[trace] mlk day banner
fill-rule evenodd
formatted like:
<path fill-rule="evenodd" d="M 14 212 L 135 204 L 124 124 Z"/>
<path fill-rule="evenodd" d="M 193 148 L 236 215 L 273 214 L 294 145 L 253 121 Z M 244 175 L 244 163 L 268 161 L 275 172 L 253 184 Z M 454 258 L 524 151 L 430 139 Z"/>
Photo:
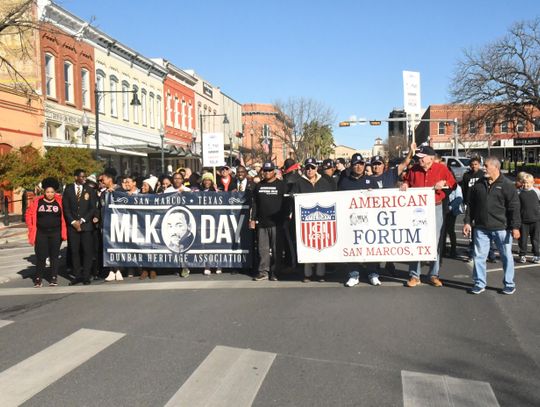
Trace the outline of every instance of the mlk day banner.
<path fill-rule="evenodd" d="M 252 231 L 248 230 L 250 195 L 245 192 L 200 192 L 160 194 L 146 194 L 130 195 L 120 192 L 107 193 L 103 210 L 103 227 L 104 265 L 111 267 L 137 267 L 160 268 L 200 267 L 251 268 Z"/>
<path fill-rule="evenodd" d="M 406 191 L 391 189 L 363 190 L 300 194 L 295 196 L 296 231 L 298 259 L 298 263 L 330 263 L 400 261 L 432 261 L 436 259 L 437 250 L 435 212 L 435 195 L 432 188 L 410 188 Z"/>

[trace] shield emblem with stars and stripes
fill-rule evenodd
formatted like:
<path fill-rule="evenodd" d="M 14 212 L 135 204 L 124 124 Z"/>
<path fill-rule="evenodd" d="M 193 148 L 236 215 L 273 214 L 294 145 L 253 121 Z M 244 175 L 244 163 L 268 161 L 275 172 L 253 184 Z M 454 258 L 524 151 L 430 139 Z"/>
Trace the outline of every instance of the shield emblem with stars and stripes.
<path fill-rule="evenodd" d="M 304 246 L 320 251 L 324 249 L 332 246 L 336 243 L 337 237 L 336 208 L 335 204 L 329 207 L 325 207 L 318 205 L 308 208 L 300 206 L 301 216 L 301 239 Z"/>

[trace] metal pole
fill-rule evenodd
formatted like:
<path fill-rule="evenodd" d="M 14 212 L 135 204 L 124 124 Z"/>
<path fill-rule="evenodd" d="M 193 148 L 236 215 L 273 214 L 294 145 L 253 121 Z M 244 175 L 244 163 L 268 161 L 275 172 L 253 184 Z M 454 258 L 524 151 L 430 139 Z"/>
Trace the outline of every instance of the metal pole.
<path fill-rule="evenodd" d="M 96 88 L 94 91 L 95 101 L 95 130 L 96 152 L 96 159 L 99 163 L 100 159 L 99 146 L 99 92 Z"/>
<path fill-rule="evenodd" d="M 230 167 L 232 167 L 232 154 L 233 150 L 232 143 L 232 137 L 229 137 L 230 146 L 230 150 L 229 163 Z"/>
<path fill-rule="evenodd" d="M 458 120 L 456 117 L 453 121 L 454 129 L 453 136 L 454 134 L 454 154 L 457 158 L 459 156 L 458 143 Z"/>
<path fill-rule="evenodd" d="M 164 134 L 160 134 L 161 140 L 161 170 L 162 174 L 165 174 L 166 170 L 165 172 L 164 154 Z"/>
<path fill-rule="evenodd" d="M 22 210 L 21 222 L 25 222 L 25 216 L 27 208 L 27 201 L 28 195 L 26 190 L 23 190 L 21 198 Z"/>
<path fill-rule="evenodd" d="M 4 199 L 4 218 L 3 222 L 5 226 L 8 226 L 9 224 L 9 200 L 7 196 Z"/>
<path fill-rule="evenodd" d="M 203 118 L 201 113 L 199 113 L 199 120 L 200 132 L 201 140 L 200 138 L 201 148 L 201 171 L 204 166 L 204 160 L 203 162 L 204 153 L 203 155 L 204 150 L 203 135 Z"/>

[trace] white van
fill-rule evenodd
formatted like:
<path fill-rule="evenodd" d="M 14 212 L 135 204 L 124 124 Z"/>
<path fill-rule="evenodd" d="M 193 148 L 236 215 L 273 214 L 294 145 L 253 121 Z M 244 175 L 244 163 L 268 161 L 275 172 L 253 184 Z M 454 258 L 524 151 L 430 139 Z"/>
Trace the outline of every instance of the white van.
<path fill-rule="evenodd" d="M 466 157 L 447 156 L 443 156 L 440 158 L 444 159 L 447 166 L 452 172 L 457 182 L 461 182 L 462 179 L 465 172 L 468 171 L 470 163 L 470 158 Z"/>

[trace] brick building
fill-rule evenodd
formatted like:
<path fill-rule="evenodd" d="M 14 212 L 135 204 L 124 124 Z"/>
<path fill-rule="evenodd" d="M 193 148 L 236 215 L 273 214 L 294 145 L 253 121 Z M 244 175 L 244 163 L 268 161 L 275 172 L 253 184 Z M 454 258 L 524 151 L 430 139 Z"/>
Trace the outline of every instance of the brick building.
<path fill-rule="evenodd" d="M 286 139 L 285 133 L 286 125 L 280 117 L 274 105 L 270 104 L 262 104 L 253 103 L 242 105 L 242 114 L 243 136 L 240 150 L 245 162 L 249 165 L 255 161 L 272 160 L 277 166 L 282 166 L 284 161 L 292 154 L 285 141 Z"/>
<path fill-rule="evenodd" d="M 439 105 L 429 105 L 421 119 L 435 120 L 431 122 L 421 122 L 415 130 L 417 143 L 428 141 L 433 148 L 442 154 L 454 154 L 455 138 L 457 138 L 457 144 L 460 155 L 494 155 L 504 160 L 534 163 L 540 161 L 540 112 L 535 112 L 533 122 L 512 118 L 501 118 L 497 120 L 482 120 L 475 118 L 481 116 L 488 108 L 478 110 L 478 115 L 471 115 L 469 106 L 463 105 L 443 104 Z M 453 123 L 453 119 L 457 119 L 457 129 Z M 457 137 L 453 136 L 456 130 Z"/>

